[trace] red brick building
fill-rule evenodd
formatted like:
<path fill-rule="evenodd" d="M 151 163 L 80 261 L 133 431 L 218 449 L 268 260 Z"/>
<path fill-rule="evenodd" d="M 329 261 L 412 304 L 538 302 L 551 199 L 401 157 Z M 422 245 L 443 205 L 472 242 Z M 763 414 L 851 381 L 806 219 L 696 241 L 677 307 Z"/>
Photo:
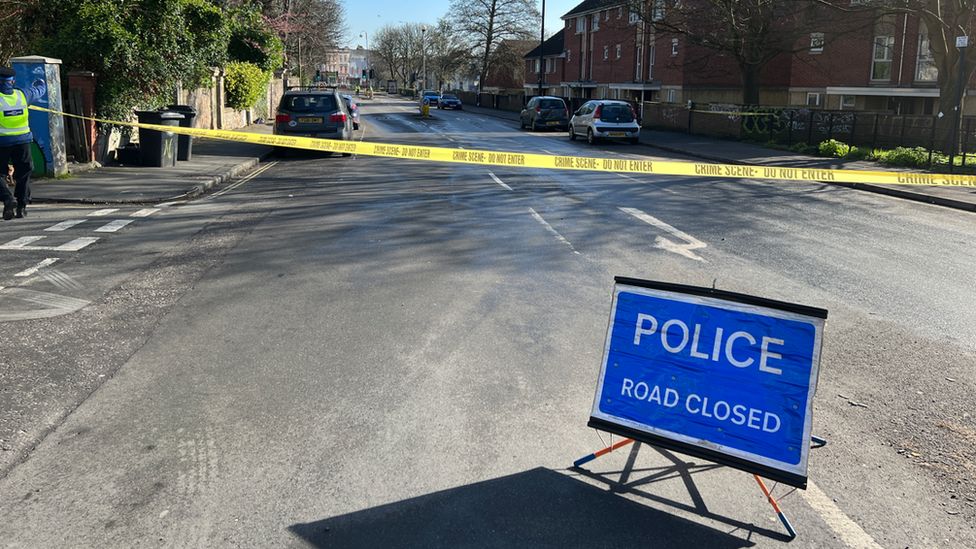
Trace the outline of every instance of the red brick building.
<path fill-rule="evenodd" d="M 658 33 L 628 8 L 633 4 L 626 0 L 585 0 L 561 17 L 564 21 L 562 57 L 553 56 L 549 47 L 543 57 L 553 59 L 552 73 L 546 72 L 546 93 L 574 98 L 612 98 L 682 103 L 691 100 L 697 102 L 742 103 L 741 71 L 733 58 L 687 43 L 684 37 Z M 767 63 L 760 76 L 760 103 L 767 105 L 805 105 L 818 108 L 867 110 L 905 114 L 931 114 L 939 111 L 937 74 L 924 25 L 914 16 L 906 14 L 879 16 L 869 13 L 842 18 L 859 17 L 858 32 L 841 33 L 825 12 L 823 28 L 799 36 L 795 53 L 782 55 Z M 539 78 L 531 54 L 525 60 L 525 91 L 534 96 Z M 966 112 L 976 112 L 976 102 L 969 101 Z M 657 15 L 652 9 L 648 15 L 653 18 Z"/>
<path fill-rule="evenodd" d="M 551 37 L 544 41 L 541 46 L 537 46 L 525 55 L 525 91 L 527 95 L 539 95 L 539 82 L 542 81 L 542 95 L 550 95 L 563 96 L 562 83 L 566 80 L 564 30 L 561 29 Z"/>

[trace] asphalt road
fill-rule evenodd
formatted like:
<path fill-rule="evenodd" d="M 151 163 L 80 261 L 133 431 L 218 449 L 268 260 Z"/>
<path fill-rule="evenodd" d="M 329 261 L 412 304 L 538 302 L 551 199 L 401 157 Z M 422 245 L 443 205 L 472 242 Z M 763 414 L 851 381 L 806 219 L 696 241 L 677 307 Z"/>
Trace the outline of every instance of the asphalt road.
<path fill-rule="evenodd" d="M 367 158 L 298 155 L 264 164 L 256 176 L 206 198 L 162 208 L 28 276 L 21 288 L 75 300 L 36 296 L 0 325 L 3 355 L 0 428 L 7 445 L 0 488 L 0 544 L 11 547 L 457 547 L 774 547 L 789 541 L 749 474 L 643 446 L 602 457 L 582 473 L 567 466 L 610 440 L 587 428 L 615 275 L 705 285 L 829 309 L 813 429 L 830 442 L 810 455 L 810 490 L 773 489 L 800 534 L 791 547 L 959 547 L 976 545 L 976 373 L 976 312 L 973 305 L 973 215 L 827 185 L 504 169 Z M 363 104 L 364 139 L 485 149 L 638 157 L 660 154 L 645 147 L 572 143 L 562 134 L 521 132 L 507 121 L 473 114 L 435 111 L 433 120 L 420 120 L 411 104 L 382 99 Z M 1 284 L 48 256 L 49 250 L 5 250 Z M 29 218 L 32 232 L 92 213 L 50 207 Z M 50 318 L 35 318 L 40 308 L 78 308 Z"/>

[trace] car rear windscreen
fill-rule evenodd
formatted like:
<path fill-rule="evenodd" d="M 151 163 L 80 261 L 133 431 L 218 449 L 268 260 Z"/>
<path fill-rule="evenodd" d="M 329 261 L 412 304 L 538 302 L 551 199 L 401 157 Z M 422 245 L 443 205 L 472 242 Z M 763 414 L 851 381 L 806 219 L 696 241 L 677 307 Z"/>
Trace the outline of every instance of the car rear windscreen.
<path fill-rule="evenodd" d="M 298 112 L 328 112 L 337 110 L 337 106 L 335 101 L 335 97 L 331 95 L 293 95 L 293 96 L 284 96 L 282 108 L 289 111 Z"/>
<path fill-rule="evenodd" d="M 453 95 L 447 94 L 446 94 L 442 96 L 443 99 L 447 99 L 452 100 L 457 99 L 457 97 Z"/>
<path fill-rule="evenodd" d="M 601 119 L 614 119 L 618 121 L 626 121 L 628 122 L 633 120 L 633 114 L 630 107 L 626 105 L 615 105 L 612 104 L 608 105 L 603 105 L 601 112 Z"/>
<path fill-rule="evenodd" d="M 545 99 L 540 101 L 540 108 L 545 109 L 564 109 L 565 107 L 563 102 L 557 99 Z"/>

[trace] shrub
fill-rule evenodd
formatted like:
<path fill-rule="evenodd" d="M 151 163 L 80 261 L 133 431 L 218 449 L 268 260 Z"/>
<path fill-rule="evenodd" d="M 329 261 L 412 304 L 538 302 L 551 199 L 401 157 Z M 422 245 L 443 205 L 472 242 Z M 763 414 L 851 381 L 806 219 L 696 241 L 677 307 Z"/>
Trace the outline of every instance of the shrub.
<path fill-rule="evenodd" d="M 822 156 L 841 158 L 845 157 L 850 151 L 851 147 L 845 143 L 833 139 L 820 142 L 818 149 L 818 153 Z"/>
<path fill-rule="evenodd" d="M 904 147 L 897 147 L 896 149 L 888 151 L 875 151 L 882 153 L 877 160 L 885 165 L 908 167 L 923 167 L 928 165 L 929 159 L 929 151 L 921 147 L 910 148 Z"/>
<path fill-rule="evenodd" d="M 263 94 L 269 81 L 271 74 L 263 70 L 255 64 L 246 62 L 230 62 L 225 68 L 225 84 L 227 105 L 235 109 L 246 109 L 252 107 Z"/>
<path fill-rule="evenodd" d="M 849 160 L 863 160 L 869 157 L 871 153 L 868 149 L 860 148 L 851 145 L 849 152 L 845 158 Z"/>

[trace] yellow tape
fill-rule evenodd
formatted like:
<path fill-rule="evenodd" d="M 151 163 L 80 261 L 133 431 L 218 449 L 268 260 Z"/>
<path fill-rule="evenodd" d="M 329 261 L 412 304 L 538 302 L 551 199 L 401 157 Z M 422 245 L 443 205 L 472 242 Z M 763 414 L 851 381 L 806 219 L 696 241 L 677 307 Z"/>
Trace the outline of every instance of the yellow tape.
<path fill-rule="evenodd" d="M 465 164 L 507 167 L 629 173 L 674 176 L 736 178 L 797 181 L 822 181 L 826 182 L 965 187 L 976 188 L 976 176 L 966 175 L 808 168 L 723 164 L 671 161 L 620 159 L 497 151 L 447 148 L 399 144 L 325 139 L 158 125 L 106 120 L 63 113 L 31 105 L 31 109 L 109 124 L 149 129 L 197 137 L 309 150 L 403 159 Z"/>

